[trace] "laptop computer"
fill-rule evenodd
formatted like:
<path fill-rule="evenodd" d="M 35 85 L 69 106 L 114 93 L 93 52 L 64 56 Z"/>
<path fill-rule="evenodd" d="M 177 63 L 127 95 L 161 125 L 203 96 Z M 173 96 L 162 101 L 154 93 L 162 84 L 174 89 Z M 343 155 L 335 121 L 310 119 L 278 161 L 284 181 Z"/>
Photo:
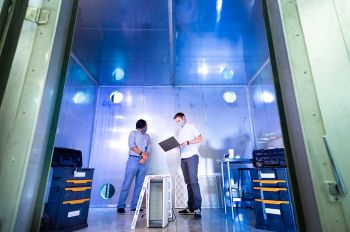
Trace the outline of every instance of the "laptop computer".
<path fill-rule="evenodd" d="M 173 136 L 159 143 L 160 147 L 166 152 L 176 147 L 179 147 L 180 145 L 178 141 L 177 141 Z"/>

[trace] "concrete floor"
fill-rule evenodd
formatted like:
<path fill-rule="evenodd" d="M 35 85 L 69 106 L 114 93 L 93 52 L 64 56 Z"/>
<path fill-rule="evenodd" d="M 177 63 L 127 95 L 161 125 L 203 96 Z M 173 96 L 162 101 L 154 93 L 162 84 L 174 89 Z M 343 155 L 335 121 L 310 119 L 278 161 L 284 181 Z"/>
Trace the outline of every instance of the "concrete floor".
<path fill-rule="evenodd" d="M 224 209 L 218 208 L 220 209 L 202 209 L 202 219 L 198 220 L 194 219 L 192 215 L 179 215 L 176 209 L 176 220 L 170 223 L 164 228 L 146 228 L 146 217 L 144 213 L 140 213 L 136 226 L 135 231 L 148 231 L 171 232 L 211 232 L 218 231 L 222 232 L 235 231 L 263 231 L 254 228 L 255 220 L 254 210 L 240 210 L 239 215 L 235 220 L 232 220 L 230 214 L 226 215 L 225 216 Z M 82 232 L 93 232 L 116 231 L 121 232 L 126 231 L 131 232 L 130 227 L 135 213 L 126 208 L 126 215 L 120 215 L 117 213 L 115 208 L 90 208 L 88 221 L 89 227 L 84 229 L 78 230 Z"/>

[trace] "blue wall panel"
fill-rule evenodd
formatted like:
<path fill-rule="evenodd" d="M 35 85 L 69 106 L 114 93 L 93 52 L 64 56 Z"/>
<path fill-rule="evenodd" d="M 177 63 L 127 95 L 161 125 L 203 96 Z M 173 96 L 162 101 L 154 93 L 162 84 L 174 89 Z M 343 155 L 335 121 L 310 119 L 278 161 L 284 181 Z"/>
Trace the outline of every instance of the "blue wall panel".
<path fill-rule="evenodd" d="M 63 96 L 55 142 L 55 146 L 81 150 L 83 154 L 83 167 L 88 167 L 91 147 L 91 142 L 93 130 L 97 93 L 97 86 L 92 83 L 86 75 L 72 59 L 68 69 L 68 74 Z"/>
<path fill-rule="evenodd" d="M 274 147 L 283 147 L 282 136 L 279 115 L 277 106 L 274 86 L 272 80 L 272 72 L 270 62 L 254 80 L 251 85 L 248 85 L 251 102 L 250 101 L 251 106 L 252 116 L 254 130 L 255 142 L 256 140 L 255 147 L 257 149 L 264 149 Z"/>
<path fill-rule="evenodd" d="M 136 121 L 141 118 L 145 119 L 148 123 L 148 132 L 151 136 L 153 150 L 149 162 L 149 174 L 161 174 L 166 173 L 174 175 L 180 173 L 179 156 L 175 149 L 166 153 L 162 151 L 157 143 L 175 134 L 178 127 L 174 121 L 173 117 L 176 112 L 180 111 L 185 113 L 189 121 L 195 123 L 206 141 L 199 146 L 200 157 L 199 174 L 211 174 L 220 172 L 216 160 L 221 158 L 228 148 L 234 148 L 241 157 L 251 157 L 253 142 L 251 123 L 248 107 L 246 87 L 229 86 L 221 87 L 204 87 L 197 86 L 193 87 L 100 87 L 99 95 L 96 112 L 96 122 L 93 140 L 90 166 L 96 168 L 91 204 L 97 206 L 116 205 L 124 175 L 125 164 L 128 157 L 127 139 L 129 132 L 135 128 Z M 101 198 L 98 191 L 104 183 L 112 183 L 116 188 L 116 194 L 113 198 L 106 200 Z M 237 95 L 237 102 L 230 104 L 226 103 L 221 95 L 228 90 L 235 91 Z M 116 89 L 125 95 L 121 103 L 116 104 L 110 103 L 109 96 Z"/>

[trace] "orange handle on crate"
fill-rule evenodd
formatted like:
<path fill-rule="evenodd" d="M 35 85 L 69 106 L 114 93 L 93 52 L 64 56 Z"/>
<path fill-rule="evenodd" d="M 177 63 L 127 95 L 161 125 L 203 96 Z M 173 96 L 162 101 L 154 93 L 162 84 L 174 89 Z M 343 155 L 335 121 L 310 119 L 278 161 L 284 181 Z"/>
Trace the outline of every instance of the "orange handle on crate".
<path fill-rule="evenodd" d="M 255 200 L 255 201 L 264 203 L 269 204 L 279 205 L 280 204 L 289 204 L 289 201 L 284 201 L 272 200 L 256 199 Z"/>
<path fill-rule="evenodd" d="M 66 180 L 67 183 L 82 184 L 88 183 L 93 181 L 91 180 Z"/>
<path fill-rule="evenodd" d="M 287 188 L 277 188 L 261 187 L 254 187 L 254 189 L 264 191 L 271 192 L 286 191 L 287 191 Z"/>
<path fill-rule="evenodd" d="M 90 200 L 90 198 L 84 198 L 86 199 L 81 199 L 68 201 L 64 201 L 63 204 L 72 204 L 72 205 L 76 204 L 80 204 Z"/>
<path fill-rule="evenodd" d="M 78 192 L 88 190 L 92 188 L 90 187 L 73 187 L 69 188 L 65 188 L 65 190 L 69 191 Z"/>
<path fill-rule="evenodd" d="M 253 180 L 253 182 L 256 182 L 264 184 L 271 184 L 284 183 L 287 181 L 285 180 Z"/>

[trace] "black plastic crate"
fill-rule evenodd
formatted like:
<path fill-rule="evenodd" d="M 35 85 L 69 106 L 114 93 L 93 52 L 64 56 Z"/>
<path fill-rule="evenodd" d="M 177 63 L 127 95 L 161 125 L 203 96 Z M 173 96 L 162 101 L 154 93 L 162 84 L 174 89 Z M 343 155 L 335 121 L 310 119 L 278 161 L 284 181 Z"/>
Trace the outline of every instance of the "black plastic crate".
<path fill-rule="evenodd" d="M 71 149 L 67 148 L 55 147 L 54 149 L 53 156 L 51 164 L 52 167 L 76 167 L 81 168 L 82 166 L 82 152 L 79 150 Z"/>
<path fill-rule="evenodd" d="M 287 167 L 285 157 L 285 153 L 283 148 L 277 148 L 275 149 L 268 149 L 254 150 L 253 153 L 253 164 L 256 168 L 271 167 Z"/>

